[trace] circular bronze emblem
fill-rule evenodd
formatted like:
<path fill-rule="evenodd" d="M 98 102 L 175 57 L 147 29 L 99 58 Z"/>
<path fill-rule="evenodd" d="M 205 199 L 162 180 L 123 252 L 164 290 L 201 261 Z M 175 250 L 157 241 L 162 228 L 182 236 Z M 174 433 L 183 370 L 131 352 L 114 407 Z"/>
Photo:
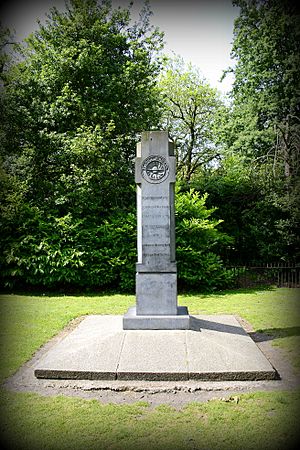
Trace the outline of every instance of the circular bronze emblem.
<path fill-rule="evenodd" d="M 157 155 L 153 155 L 148 157 L 143 161 L 141 169 L 141 173 L 143 178 L 147 181 L 151 183 L 159 183 L 164 181 L 168 177 L 169 173 L 169 167 L 164 157 Z"/>

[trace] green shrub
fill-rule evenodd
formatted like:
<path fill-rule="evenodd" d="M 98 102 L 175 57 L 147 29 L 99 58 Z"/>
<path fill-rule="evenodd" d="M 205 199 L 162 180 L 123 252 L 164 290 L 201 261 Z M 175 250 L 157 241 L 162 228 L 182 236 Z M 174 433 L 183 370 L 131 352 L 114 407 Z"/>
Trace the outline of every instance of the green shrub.
<path fill-rule="evenodd" d="M 215 210 L 214 208 L 210 209 L 206 208 L 207 193 L 201 197 L 199 193 L 192 189 L 188 192 L 182 193 L 178 193 L 176 197 L 176 230 L 178 277 L 179 285 L 184 287 L 208 291 L 225 288 L 229 286 L 232 280 L 232 276 L 224 267 L 221 259 L 218 255 L 222 248 L 229 246 L 233 240 L 226 234 L 219 231 L 216 227 L 223 221 L 214 219 L 211 217 Z"/>
<path fill-rule="evenodd" d="M 105 288 L 113 286 L 125 290 L 132 290 L 134 286 L 135 240 L 135 218 L 132 213 L 125 216 L 113 216 L 99 224 L 92 222 L 87 219 L 74 219 L 71 214 L 58 218 L 50 216 L 44 217 L 36 210 L 35 217 L 27 217 L 27 223 L 23 224 L 23 233 L 19 232 L 19 236 L 7 244 L 3 253 L 1 274 L 5 286 L 24 285 L 42 286 L 48 288 L 67 287 L 72 286 L 76 288 Z"/>
<path fill-rule="evenodd" d="M 118 211 L 104 219 L 100 217 L 97 223 L 89 218 L 80 219 L 68 214 L 62 217 L 47 216 L 41 213 L 38 208 L 26 208 L 22 219 L 13 235 L 4 245 L 1 260 L 1 270 L 2 282 L 9 287 L 25 285 L 54 289 L 60 288 L 65 289 L 73 288 L 78 289 L 104 289 L 111 288 L 133 293 L 135 284 L 136 242 L 136 218 L 134 212 L 122 213 Z M 229 274 L 224 268 L 218 252 L 222 246 L 230 245 L 231 240 L 227 235 L 218 231 L 217 227 L 221 220 L 211 219 L 214 209 L 208 209 L 205 205 L 207 196 L 200 197 L 198 193 L 192 191 L 185 193 L 176 193 L 176 229 L 178 272 L 179 285 L 183 287 L 210 290 L 225 288 L 231 280 Z"/>

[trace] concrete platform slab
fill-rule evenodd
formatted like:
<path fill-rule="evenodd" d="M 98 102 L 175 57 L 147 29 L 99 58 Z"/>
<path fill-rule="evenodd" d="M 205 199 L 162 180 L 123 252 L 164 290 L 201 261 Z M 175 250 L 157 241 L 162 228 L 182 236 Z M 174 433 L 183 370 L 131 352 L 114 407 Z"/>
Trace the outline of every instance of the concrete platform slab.
<path fill-rule="evenodd" d="M 37 364 L 34 373 L 37 378 L 96 380 L 168 380 L 266 380 L 276 379 L 277 375 L 276 371 L 242 327 L 233 316 L 202 316 L 191 317 L 189 330 L 139 330 L 122 330 L 122 316 L 88 316 L 67 336 L 57 344 L 53 346 Z"/>
<path fill-rule="evenodd" d="M 154 380 L 158 379 L 171 380 L 188 380 L 188 362 L 186 356 L 186 336 L 184 332 L 176 330 L 172 332 L 168 331 L 152 331 L 146 330 L 144 331 L 133 331 L 126 334 L 118 368 L 118 379 L 126 380 L 135 379 Z"/>
<path fill-rule="evenodd" d="M 187 356 L 189 363 L 189 378 L 201 380 L 253 380 L 274 379 L 274 374 L 272 366 L 254 342 L 233 316 L 227 316 L 226 315 L 203 318 L 192 317 L 192 326 L 195 331 L 187 334 Z"/>
<path fill-rule="evenodd" d="M 116 378 L 116 373 L 123 341 L 125 336 L 122 330 L 122 317 L 116 316 L 88 316 L 66 337 L 47 353 L 35 370 L 35 376 L 39 378 L 68 379 L 103 379 L 112 380 Z"/>

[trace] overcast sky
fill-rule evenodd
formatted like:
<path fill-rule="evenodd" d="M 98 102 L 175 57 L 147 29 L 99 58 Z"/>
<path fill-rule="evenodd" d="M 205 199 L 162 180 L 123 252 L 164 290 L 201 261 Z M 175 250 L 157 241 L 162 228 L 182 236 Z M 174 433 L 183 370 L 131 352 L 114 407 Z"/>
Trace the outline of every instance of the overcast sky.
<path fill-rule="evenodd" d="M 222 83 L 218 82 L 224 70 L 231 64 L 230 53 L 233 36 L 233 23 L 238 14 L 238 8 L 232 6 L 231 0 L 149 0 L 153 12 L 152 23 L 165 32 L 165 51 L 169 53 L 173 52 L 182 56 L 186 62 L 190 62 L 199 67 L 205 77 L 213 87 L 217 87 L 220 91 L 225 92 L 230 89 L 232 79 L 228 76 Z M 21 40 L 37 28 L 36 20 L 45 18 L 45 14 L 53 5 L 62 10 L 65 4 L 64 0 L 11 0 L 1 7 L 1 23 L 16 31 L 16 39 Z M 113 0 L 114 5 L 127 6 L 131 0 Z M 144 0 L 134 0 L 134 11 L 139 10 Z"/>

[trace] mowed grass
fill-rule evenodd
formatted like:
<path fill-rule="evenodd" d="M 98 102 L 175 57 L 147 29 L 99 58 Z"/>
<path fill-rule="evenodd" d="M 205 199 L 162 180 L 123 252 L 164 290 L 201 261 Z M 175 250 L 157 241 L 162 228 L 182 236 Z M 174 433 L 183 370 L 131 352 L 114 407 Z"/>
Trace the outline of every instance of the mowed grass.
<path fill-rule="evenodd" d="M 62 397 L 46 397 L 29 393 L 14 393 L 1 389 L 1 429 L 2 441 L 7 448 L 18 449 L 188 449 L 283 449 L 296 448 L 298 434 L 300 392 L 261 392 L 241 396 L 228 401 L 213 400 L 207 403 L 192 403 L 178 411 L 165 405 L 152 409 L 145 403 L 130 405 L 104 405 L 95 400 L 85 400 Z M 1 324 L 1 380 L 13 374 L 38 348 L 61 330 L 71 319 L 88 314 L 123 314 L 135 301 L 134 296 L 114 295 L 92 296 L 30 296 L 4 295 L 0 298 Z M 236 291 L 209 295 L 179 295 L 179 304 L 188 306 L 191 314 L 236 314 L 247 320 L 255 330 L 264 332 L 275 337 L 273 342 L 288 351 L 291 361 L 297 365 L 299 338 L 299 290 L 293 289 L 258 290 Z"/>
<path fill-rule="evenodd" d="M 59 396 L 52 398 L 39 396 L 35 394 L 18 394 L 4 393 L 4 410 L 2 414 L 1 426 L 3 430 L 2 441 L 9 449 L 52 450 L 79 450 L 119 449 L 142 450 L 214 449 L 218 450 L 249 449 L 288 449 L 297 448 L 299 421 L 299 393 L 274 393 L 267 392 L 242 395 L 238 402 L 216 400 L 205 403 L 191 403 L 178 410 L 163 404 L 151 410 L 146 403 L 137 403 L 133 405 L 104 405 L 96 400 L 83 400 Z"/>
<path fill-rule="evenodd" d="M 13 373 L 25 362 L 30 359 L 35 351 L 68 324 L 71 320 L 84 315 L 95 314 L 123 314 L 129 306 L 134 304 L 135 300 L 134 296 L 117 295 L 80 297 L 82 296 L 38 296 L 2 295 L 0 298 L 0 308 L 1 320 L 0 325 L 1 353 L 1 359 L 0 380 L 9 376 Z"/>

